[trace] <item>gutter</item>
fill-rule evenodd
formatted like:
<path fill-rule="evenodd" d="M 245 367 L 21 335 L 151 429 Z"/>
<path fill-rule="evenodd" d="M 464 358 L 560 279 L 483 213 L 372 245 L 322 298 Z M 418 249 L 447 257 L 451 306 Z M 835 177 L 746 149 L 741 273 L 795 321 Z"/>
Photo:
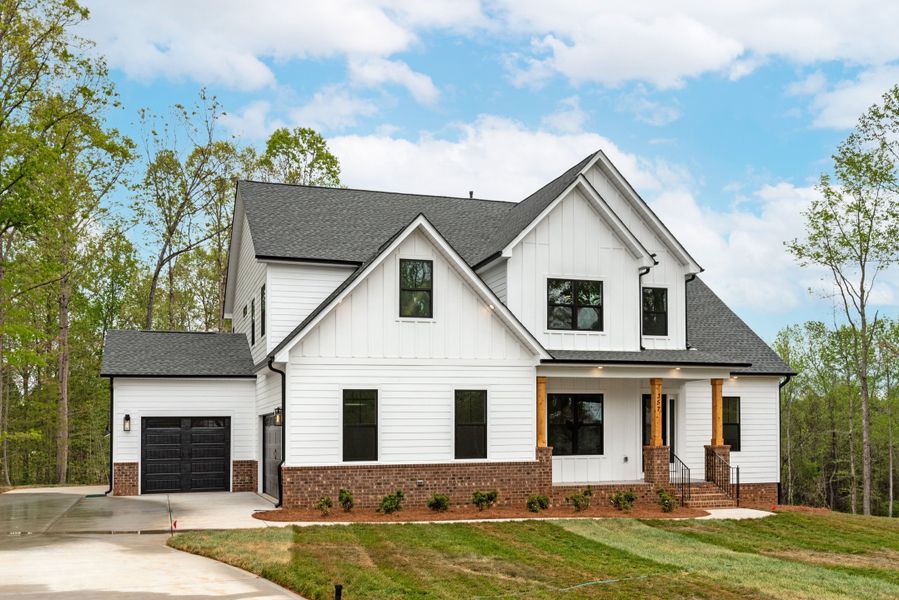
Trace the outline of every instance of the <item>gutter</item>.
<path fill-rule="evenodd" d="M 639 330 L 640 340 L 639 347 L 640 351 L 646 350 L 643 344 L 643 329 L 642 306 L 642 278 L 651 270 L 652 266 L 647 266 L 645 267 L 640 267 L 638 273 L 638 303 L 639 311 L 638 309 Z M 654 266 L 658 264 L 658 262 L 655 258 L 656 254 L 650 254 L 650 256 L 653 260 Z"/>
<path fill-rule="evenodd" d="M 113 475 L 114 429 L 113 425 L 114 409 L 114 378 L 110 376 L 109 379 L 109 419 L 108 423 L 110 440 L 109 451 L 109 467 L 108 488 L 102 495 L 107 496 L 113 491 Z"/>
<path fill-rule="evenodd" d="M 282 370 L 278 369 L 273 366 L 274 360 L 274 356 L 270 356 L 267 365 L 270 370 L 281 375 L 281 415 L 282 421 L 281 428 L 282 457 L 278 469 L 278 486 L 279 494 L 278 501 L 274 508 L 282 508 L 283 500 L 283 475 L 282 470 L 286 457 L 286 373 Z"/>
<path fill-rule="evenodd" d="M 696 273 L 692 273 L 685 281 L 684 297 L 685 303 L 684 310 L 685 308 L 685 345 L 688 350 L 692 348 L 689 339 L 689 309 L 688 292 L 689 288 L 688 284 L 696 279 L 697 275 Z"/>
<path fill-rule="evenodd" d="M 779 398 L 779 405 L 777 413 L 778 419 L 778 437 L 780 438 L 782 434 L 781 429 L 781 412 L 782 390 L 791 380 L 793 376 L 792 374 L 786 374 L 782 382 L 779 383 L 779 388 L 778 392 Z M 781 505 L 782 499 L 782 482 L 778 480 L 777 487 L 777 503 Z"/>

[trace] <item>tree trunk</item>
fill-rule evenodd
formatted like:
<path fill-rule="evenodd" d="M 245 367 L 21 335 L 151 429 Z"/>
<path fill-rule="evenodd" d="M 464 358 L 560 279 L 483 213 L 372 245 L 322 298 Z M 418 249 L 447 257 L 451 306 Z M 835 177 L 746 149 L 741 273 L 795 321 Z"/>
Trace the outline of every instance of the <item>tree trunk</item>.
<path fill-rule="evenodd" d="M 871 516 L 871 478 L 872 474 L 870 428 L 869 390 L 867 373 L 868 365 L 867 357 L 863 356 L 859 375 L 861 396 L 862 412 L 862 427 L 863 457 L 862 468 L 863 490 L 863 514 L 867 516 Z M 863 354 L 867 351 L 863 348 Z"/>
<path fill-rule="evenodd" d="M 6 254 L 5 239 L 0 238 L 0 446 L 2 446 L 3 478 L 5 486 L 11 486 L 9 463 L 8 428 L 8 398 L 5 392 L 5 334 L 6 318 L 4 290 L 6 271 L 5 266 Z"/>
<path fill-rule="evenodd" d="M 69 374 L 70 359 L 69 338 L 69 304 L 71 296 L 71 284 L 68 273 L 61 278 L 58 303 L 59 309 L 59 345 L 58 388 L 59 392 L 58 403 L 57 436 L 57 482 L 61 484 L 67 484 L 69 444 Z M 68 269 L 68 249 L 64 247 L 63 269 Z"/>
<path fill-rule="evenodd" d="M 152 274 L 148 296 L 147 307 L 145 317 L 144 328 L 148 330 L 152 329 L 156 294 L 160 275 L 165 263 L 164 259 L 168 247 L 168 243 L 166 243 L 158 256 L 157 261 Z"/>
<path fill-rule="evenodd" d="M 857 480 L 855 460 L 854 423 L 854 403 L 852 397 L 851 386 L 848 389 L 848 401 L 849 413 L 848 424 L 849 428 L 848 433 L 850 468 L 850 505 L 852 514 L 857 514 Z"/>

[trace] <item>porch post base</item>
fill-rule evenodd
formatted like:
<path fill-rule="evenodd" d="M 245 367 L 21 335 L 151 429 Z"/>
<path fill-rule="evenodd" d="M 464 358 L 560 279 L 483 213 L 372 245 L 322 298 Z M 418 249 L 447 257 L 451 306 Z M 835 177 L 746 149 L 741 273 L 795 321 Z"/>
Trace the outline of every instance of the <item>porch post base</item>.
<path fill-rule="evenodd" d="M 711 458 L 716 454 L 729 463 L 730 461 L 730 445 L 705 445 L 705 481 L 712 481 L 711 474 L 713 470 L 711 463 Z M 729 479 L 729 472 L 726 477 Z"/>
<path fill-rule="evenodd" d="M 668 446 L 643 446 L 644 470 L 644 479 L 646 483 L 661 485 L 667 485 L 670 481 L 669 477 L 670 453 Z"/>

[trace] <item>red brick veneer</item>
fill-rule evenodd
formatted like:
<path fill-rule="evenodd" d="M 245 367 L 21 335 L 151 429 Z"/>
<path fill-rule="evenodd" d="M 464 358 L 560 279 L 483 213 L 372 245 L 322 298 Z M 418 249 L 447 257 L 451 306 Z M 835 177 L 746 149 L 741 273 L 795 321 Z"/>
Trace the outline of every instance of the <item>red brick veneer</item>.
<path fill-rule="evenodd" d="M 740 505 L 760 505 L 763 507 L 769 507 L 778 504 L 778 483 L 741 483 L 740 488 Z"/>
<path fill-rule="evenodd" d="M 648 483 L 665 486 L 669 483 L 670 461 L 670 451 L 668 446 L 643 446 L 644 470 L 644 480 Z"/>
<path fill-rule="evenodd" d="M 258 463 L 254 460 L 234 460 L 232 464 L 232 492 L 257 492 L 257 483 Z"/>
<path fill-rule="evenodd" d="M 658 504 L 657 489 L 666 488 L 674 495 L 674 491 L 667 486 L 658 486 L 647 483 L 611 484 L 594 484 L 590 486 L 592 491 L 591 502 L 592 506 L 609 506 L 612 495 L 618 492 L 630 491 L 634 493 L 636 497 L 635 505 L 644 506 Z M 571 495 L 586 490 L 587 484 L 577 486 L 573 485 L 553 486 L 552 501 L 553 506 L 562 506 L 566 504 L 565 498 Z"/>
<path fill-rule="evenodd" d="M 113 463 L 113 494 L 117 496 L 134 496 L 138 495 L 138 482 L 139 472 L 138 463 Z"/>
<path fill-rule="evenodd" d="M 406 506 L 423 506 L 434 493 L 447 494 L 453 504 L 470 503 L 472 491 L 498 490 L 498 505 L 523 505 L 530 494 L 552 495 L 552 475 L 551 448 L 536 448 L 536 459 L 532 461 L 508 462 L 475 462 L 428 464 L 391 464 L 361 465 L 345 464 L 333 466 L 283 467 L 283 503 L 285 507 L 311 507 L 321 496 L 329 496 L 336 502 L 339 488 L 351 490 L 358 508 L 375 508 L 385 495 L 398 489 L 404 492 Z"/>

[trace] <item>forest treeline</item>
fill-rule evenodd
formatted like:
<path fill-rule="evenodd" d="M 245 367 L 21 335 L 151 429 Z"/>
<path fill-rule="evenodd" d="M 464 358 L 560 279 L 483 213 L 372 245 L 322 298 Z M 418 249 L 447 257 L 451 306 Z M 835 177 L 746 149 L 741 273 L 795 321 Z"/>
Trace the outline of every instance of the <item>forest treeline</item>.
<path fill-rule="evenodd" d="M 99 377 L 104 333 L 115 328 L 227 331 L 222 310 L 235 180 L 241 178 L 332 186 L 340 185 L 340 165 L 321 136 L 311 129 L 277 129 L 259 150 L 221 131 L 222 105 L 204 92 L 162 113 L 121 105 L 102 57 L 73 30 L 90 15 L 72 0 L 0 0 L 0 409 L 0 486 L 57 483 L 106 483 L 108 468 L 108 382 Z M 859 125 L 835 153 L 833 172 L 820 180 L 821 199 L 813 202 L 805 214 L 805 234 L 785 242 L 800 264 L 823 269 L 838 308 L 832 323 L 808 322 L 783 329 L 774 347 L 798 373 L 782 390 L 781 405 L 783 502 L 893 515 L 894 433 L 899 400 L 899 322 L 871 309 L 871 296 L 896 261 L 899 220 L 896 134 L 899 129 L 899 89 L 894 88 L 859 120 Z M 133 140 L 110 125 L 113 115 L 132 117 L 140 134 Z"/>

